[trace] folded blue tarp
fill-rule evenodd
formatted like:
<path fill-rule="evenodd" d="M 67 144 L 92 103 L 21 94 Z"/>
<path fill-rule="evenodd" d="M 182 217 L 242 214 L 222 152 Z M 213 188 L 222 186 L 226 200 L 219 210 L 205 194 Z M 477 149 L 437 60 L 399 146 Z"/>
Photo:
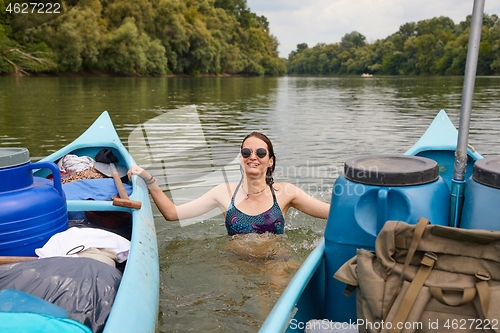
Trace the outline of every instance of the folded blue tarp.
<path fill-rule="evenodd" d="M 65 184 L 62 186 L 67 200 L 112 200 L 112 197 L 117 195 L 118 192 L 115 184 L 113 178 L 105 178 L 101 179 L 95 179 L 81 180 Z M 132 185 L 124 184 L 125 189 L 129 195 L 132 193 Z"/>
<path fill-rule="evenodd" d="M 102 179 L 95 179 L 81 180 L 65 184 L 62 186 L 66 196 L 66 200 L 97 200 L 110 201 L 119 193 L 112 178 L 104 178 Z M 84 212 L 69 212 L 68 217 L 71 220 L 85 220 L 86 218 Z M 125 189 L 128 195 L 131 195 L 132 191 L 132 185 L 124 184 Z"/>

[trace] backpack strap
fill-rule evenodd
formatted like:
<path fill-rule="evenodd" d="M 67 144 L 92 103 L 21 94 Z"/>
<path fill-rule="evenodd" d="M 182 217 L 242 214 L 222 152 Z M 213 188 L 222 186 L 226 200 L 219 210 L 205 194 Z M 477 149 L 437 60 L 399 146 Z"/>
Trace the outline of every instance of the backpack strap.
<path fill-rule="evenodd" d="M 491 278 L 490 274 L 485 271 L 477 271 L 475 275 L 476 277 L 476 288 L 478 292 L 481 308 L 483 312 L 484 318 L 488 318 L 489 307 L 490 301 L 490 294 L 488 282 Z"/>
<path fill-rule="evenodd" d="M 402 327 L 398 328 L 398 325 L 394 325 L 394 323 L 400 323 L 405 322 L 422 288 L 434 265 L 437 260 L 437 256 L 433 252 L 428 252 L 423 256 L 420 267 L 418 271 L 405 294 L 401 304 L 398 310 L 392 323 L 393 323 L 390 333 L 398 333 L 402 331 Z"/>
<path fill-rule="evenodd" d="M 418 221 L 415 227 L 413 235 L 404 264 L 400 277 L 400 284 L 390 301 L 383 317 L 384 321 L 385 321 L 389 312 L 401 289 L 402 283 L 403 285 L 404 274 L 410 263 L 416 251 L 425 230 L 425 228 L 430 222 L 427 218 L 421 217 Z"/>
<path fill-rule="evenodd" d="M 421 217 L 415 227 L 413 236 L 404 264 L 401 275 L 400 280 L 401 284 L 403 282 L 404 274 L 410 263 L 416 251 L 425 230 L 425 228 L 430 222 L 429 220 L 423 217 Z"/>

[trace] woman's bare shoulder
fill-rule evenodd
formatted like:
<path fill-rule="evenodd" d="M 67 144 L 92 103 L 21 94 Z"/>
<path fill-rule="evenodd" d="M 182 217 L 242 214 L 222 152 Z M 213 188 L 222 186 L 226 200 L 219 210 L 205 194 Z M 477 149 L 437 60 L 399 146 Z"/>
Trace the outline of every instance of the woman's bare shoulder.
<path fill-rule="evenodd" d="M 273 187 L 275 191 L 280 192 L 282 193 L 280 194 L 292 195 L 296 195 L 299 190 L 300 192 L 300 189 L 295 185 L 289 182 L 279 182 L 277 183 L 273 183 Z"/>
<path fill-rule="evenodd" d="M 272 184 L 275 185 L 285 187 L 292 187 L 297 188 L 297 186 L 289 182 L 276 182 Z"/>
<path fill-rule="evenodd" d="M 229 183 L 224 182 L 217 185 L 213 188 L 212 189 L 211 191 L 217 195 L 221 195 L 221 194 L 225 195 L 229 194 L 231 196 L 232 194 L 235 190 L 238 184 L 238 183 L 234 182 L 236 183 L 228 182 Z"/>

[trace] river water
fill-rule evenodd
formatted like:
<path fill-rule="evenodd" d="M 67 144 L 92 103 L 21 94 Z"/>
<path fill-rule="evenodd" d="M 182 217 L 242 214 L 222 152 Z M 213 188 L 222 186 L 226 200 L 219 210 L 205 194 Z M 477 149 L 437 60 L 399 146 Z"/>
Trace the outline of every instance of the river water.
<path fill-rule="evenodd" d="M 122 140 L 132 153 L 137 162 L 157 175 L 166 193 L 177 203 L 193 199 L 224 179 L 238 179 L 239 173 L 235 160 L 242 137 L 254 130 L 267 134 L 273 142 L 277 156 L 275 180 L 292 182 L 316 198 L 329 203 L 333 184 L 347 158 L 367 154 L 405 153 L 420 136 L 440 109 L 445 109 L 454 124 L 458 126 L 463 77 L 287 77 L 276 78 L 255 77 L 191 78 L 90 78 L 68 77 L 0 77 L 0 147 L 27 147 L 35 161 L 70 142 L 86 129 L 102 111 L 108 110 Z M 321 238 L 326 222 L 290 209 L 286 218 L 286 236 L 275 239 L 248 238 L 236 241 L 227 236 L 222 216 L 214 213 L 195 220 L 167 223 L 156 210 L 155 219 L 158 237 L 161 274 L 159 332 L 256 332 L 298 266 Z M 477 79 L 469 143 L 484 155 L 500 155 L 499 137 L 500 121 L 500 77 L 481 77 Z"/>

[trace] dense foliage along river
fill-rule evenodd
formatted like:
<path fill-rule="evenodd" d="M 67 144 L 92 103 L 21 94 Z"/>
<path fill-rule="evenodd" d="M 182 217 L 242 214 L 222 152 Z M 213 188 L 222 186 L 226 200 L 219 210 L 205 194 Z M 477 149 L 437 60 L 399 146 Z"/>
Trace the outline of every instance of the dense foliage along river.
<path fill-rule="evenodd" d="M 206 78 L 88 78 L 66 77 L 0 77 L 0 147 L 27 147 L 34 159 L 49 154 L 71 141 L 84 131 L 103 110 L 109 111 L 121 137 L 138 162 L 157 174 L 168 194 L 179 202 L 198 196 L 225 176 L 239 178 L 239 172 L 234 162 L 242 138 L 252 130 L 262 131 L 273 140 L 277 156 L 276 180 L 292 182 L 320 200 L 330 202 L 333 184 L 347 158 L 367 154 L 404 153 L 418 139 L 440 109 L 446 110 L 454 124 L 458 125 L 463 77 L 314 77 L 246 78 L 242 77 Z M 157 213 L 155 218 L 158 235 L 161 272 L 159 332 L 256 332 L 293 273 L 322 236 L 325 222 L 291 210 L 286 218 L 286 236 L 275 239 L 250 238 L 234 241 L 228 236 L 221 215 L 210 214 L 202 220 L 167 222 Z M 500 77 L 481 77 L 477 79 L 471 127 L 470 142 L 483 156 L 500 154 L 498 133 L 500 128 Z"/>

